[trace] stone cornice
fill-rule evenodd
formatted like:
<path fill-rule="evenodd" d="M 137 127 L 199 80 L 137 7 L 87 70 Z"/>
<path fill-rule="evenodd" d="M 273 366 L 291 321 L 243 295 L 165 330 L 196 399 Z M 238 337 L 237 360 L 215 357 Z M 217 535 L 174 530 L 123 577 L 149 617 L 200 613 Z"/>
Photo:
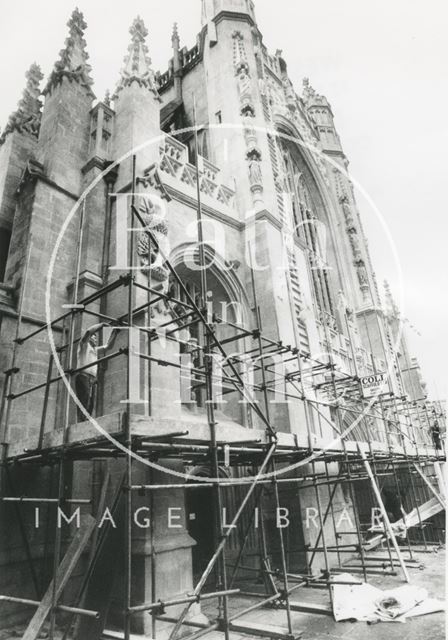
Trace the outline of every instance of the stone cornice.
<path fill-rule="evenodd" d="M 16 193 L 20 193 L 26 182 L 39 180 L 63 194 L 76 201 L 79 200 L 80 196 L 69 191 L 52 180 L 45 174 L 43 165 L 34 159 L 29 159 L 22 177 Z"/>
<path fill-rule="evenodd" d="M 385 315 L 384 311 L 381 307 L 369 304 L 367 304 L 363 306 L 356 309 L 355 310 L 355 314 L 358 316 L 365 314 L 377 314 L 380 316 L 385 317 Z"/>
<path fill-rule="evenodd" d="M 90 113 L 93 114 L 97 112 L 101 107 L 107 115 L 113 117 L 116 113 L 114 109 L 108 104 L 104 101 L 100 101 L 97 103 L 91 108 Z"/>
<path fill-rule="evenodd" d="M 24 314 L 22 316 L 22 322 L 25 323 L 31 324 L 38 327 L 42 327 L 47 326 L 47 322 L 38 318 Z M 3 305 L 0 300 L 0 317 L 3 315 L 8 317 L 17 318 L 18 316 L 16 309 L 10 306 Z M 53 331 L 62 332 L 62 327 L 59 327 L 56 325 L 53 326 Z"/>
<path fill-rule="evenodd" d="M 100 275 L 95 273 L 88 270 L 85 270 L 80 274 L 79 279 L 79 286 L 86 286 L 97 290 L 101 289 L 103 285 L 103 281 Z M 70 293 L 73 289 L 74 283 L 74 279 L 67 286 L 67 291 Z"/>
<path fill-rule="evenodd" d="M 107 168 L 107 160 L 101 158 L 97 156 L 93 156 L 93 157 L 89 159 L 87 163 L 83 166 L 81 170 L 84 175 L 90 171 L 91 169 L 96 168 L 100 169 L 102 171 Z"/>
<path fill-rule="evenodd" d="M 244 227 L 248 226 L 252 223 L 256 221 L 257 222 L 261 220 L 267 221 L 279 231 L 283 228 L 281 222 L 274 217 L 268 210 L 264 209 L 259 211 L 255 212 L 253 216 L 245 222 Z"/>
<path fill-rule="evenodd" d="M 345 160 L 347 160 L 347 158 L 345 154 L 342 150 L 338 150 L 322 149 L 322 153 L 323 153 L 329 156 L 340 157 L 341 157 Z"/>
<path fill-rule="evenodd" d="M 246 22 L 252 26 L 256 26 L 256 24 L 252 17 L 248 14 L 239 12 L 234 12 L 227 10 L 221 10 L 212 20 L 217 24 L 225 19 L 229 19 L 244 22 Z"/>

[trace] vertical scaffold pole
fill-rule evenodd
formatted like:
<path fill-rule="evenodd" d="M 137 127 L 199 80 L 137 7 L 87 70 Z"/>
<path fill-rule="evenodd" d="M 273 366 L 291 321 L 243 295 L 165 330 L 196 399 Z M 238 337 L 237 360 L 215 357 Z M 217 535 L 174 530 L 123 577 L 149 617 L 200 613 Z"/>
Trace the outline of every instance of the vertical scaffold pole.
<path fill-rule="evenodd" d="M 155 511 L 154 507 L 155 497 L 155 492 L 151 490 L 150 501 L 150 521 L 151 525 L 150 530 L 151 560 L 151 598 L 154 603 L 156 601 L 157 593 L 156 571 L 157 567 L 157 556 L 155 544 L 155 528 L 154 524 L 155 520 Z M 157 628 L 157 613 L 154 609 L 151 613 L 151 622 L 152 640 L 156 640 Z M 154 471 L 151 467 L 150 472 L 150 478 L 152 484 L 154 481 Z"/>
<path fill-rule="evenodd" d="M 386 414 L 384 407 L 383 398 L 381 394 L 377 397 L 385 429 L 386 437 L 392 468 L 396 493 L 401 503 L 400 487 L 396 471 L 396 467 L 394 457 L 394 453 L 389 430 L 389 425 L 391 422 Z M 381 347 L 385 362 L 389 363 L 386 347 L 383 336 L 378 315 L 375 314 L 376 321 L 380 338 Z M 373 369 L 375 374 L 377 373 L 376 363 L 374 357 L 370 332 L 366 317 L 364 316 L 365 327 L 369 342 Z M 387 376 L 389 393 L 394 397 L 393 387 L 391 382 L 390 375 Z M 412 559 L 412 551 L 407 529 L 406 530 L 406 538 L 409 554 Z M 397 431 L 401 433 L 399 426 L 399 418 L 395 410 L 395 417 L 398 424 Z M 406 455 L 403 436 L 400 442 Z M 372 297 L 372 290 L 370 287 L 370 293 Z M 387 331 L 387 327 L 383 328 Z"/>
<path fill-rule="evenodd" d="M 311 424 L 310 404 L 306 395 L 304 380 L 304 371 L 301 353 L 299 333 L 295 319 L 295 313 L 293 301 L 293 293 L 290 272 L 288 267 L 286 273 L 287 286 L 293 325 L 293 329 L 297 353 L 297 362 L 299 370 L 300 382 L 300 391 L 303 403 L 307 433 L 308 443 L 310 454 L 314 455 L 314 445 Z M 322 539 L 326 571 L 328 575 L 330 567 L 325 536 L 324 528 L 329 511 L 331 511 L 336 546 L 339 547 L 336 527 L 334 518 L 333 499 L 337 489 L 337 482 L 332 490 L 328 486 L 329 496 L 329 503 L 323 517 L 322 514 L 320 497 L 318 493 L 319 489 L 315 486 L 316 495 L 319 513 L 320 525 L 320 529 L 311 558 L 307 562 L 310 573 L 320 539 Z M 313 481 L 315 484 L 315 476 L 316 470 L 314 458 L 312 462 Z M 329 595 L 331 603 L 333 602 L 333 596 L 331 588 L 329 588 Z M 325 460 L 326 477 L 328 482 L 328 468 Z M 340 555 L 338 550 L 338 562 L 340 566 Z M 321 416 L 318 410 L 319 425 Z"/>
<path fill-rule="evenodd" d="M 369 449 L 369 453 L 371 461 L 371 468 L 373 472 L 374 477 L 377 477 L 377 472 L 375 460 L 375 456 L 372 445 L 370 440 L 368 445 Z M 394 570 L 394 564 L 391 545 L 388 535 L 386 533 L 385 540 L 389 558 L 389 562 L 392 570 Z M 373 494 L 376 499 L 373 487 L 374 486 L 370 486 L 371 494 Z M 381 496 L 381 489 L 379 486 L 380 494 Z"/>
<path fill-rule="evenodd" d="M 126 458 L 126 480 L 124 485 L 125 497 L 124 551 L 125 555 L 124 562 L 124 640 L 130 640 L 131 630 L 131 611 L 130 613 L 132 594 L 132 475 L 132 416 L 131 397 L 133 397 L 133 391 L 131 387 L 131 358 L 133 357 L 132 348 L 133 307 L 134 291 L 134 275 L 133 271 L 134 259 L 134 234 L 131 232 L 129 242 L 129 254 L 128 299 L 127 321 L 129 326 L 128 337 L 127 362 L 127 412 L 125 430 L 125 439 L 127 451 Z M 131 229 L 135 227 L 136 164 L 136 157 L 135 153 L 132 157 L 132 183 L 131 206 Z"/>
<path fill-rule="evenodd" d="M 210 430 L 210 459 L 213 474 L 216 480 L 214 487 L 215 498 L 214 502 L 215 539 L 216 547 L 223 538 L 222 505 L 222 498 L 219 477 L 220 472 L 217 447 L 216 426 L 213 391 L 213 368 L 212 343 L 209 330 L 203 326 L 205 339 L 204 364 L 205 377 L 207 418 Z M 193 117 L 196 169 L 197 205 L 197 215 L 200 273 L 200 302 L 199 306 L 208 321 L 206 305 L 207 289 L 207 271 L 205 255 L 202 213 L 199 156 L 198 131 L 196 112 L 196 99 L 193 93 Z M 227 591 L 227 582 L 225 552 L 224 548 L 217 562 L 217 575 L 218 581 L 217 590 Z M 229 628 L 228 603 L 228 596 L 224 595 L 219 598 L 219 606 L 222 625 L 226 640 L 230 639 Z"/>
<path fill-rule="evenodd" d="M 30 232 L 28 240 L 26 251 L 25 263 L 23 271 L 18 306 L 17 321 L 15 331 L 15 338 L 13 344 L 9 370 L 5 374 L 5 382 L 1 401 L 0 412 L 0 442 L 2 446 L 1 462 L 5 476 L 5 481 L 2 480 L 2 486 L 8 484 L 13 494 L 15 493 L 11 475 L 7 466 L 7 461 L 9 441 L 9 424 L 12 399 L 10 396 L 13 390 L 13 376 L 17 373 L 16 366 L 17 352 L 19 344 L 19 338 L 22 324 L 23 314 L 24 297 L 30 260 L 32 245 L 32 235 Z M 15 510 L 24 547 L 35 591 L 38 598 L 40 597 L 40 590 L 33 558 L 32 555 L 26 528 L 23 521 L 20 505 L 15 505 Z M 2 430 L 3 416 L 5 417 L 4 427 Z"/>
<path fill-rule="evenodd" d="M 68 376 L 67 387 L 65 395 L 65 411 L 63 429 L 63 443 L 59 453 L 58 476 L 58 509 L 63 504 L 65 495 L 65 452 L 68 436 L 70 417 L 70 392 L 73 382 L 73 375 L 71 372 L 73 368 L 74 358 L 74 348 L 75 322 L 77 311 L 75 306 L 78 302 L 79 286 L 79 278 L 80 274 L 83 240 L 85 216 L 85 199 L 81 210 L 78 237 L 78 245 L 76 261 L 75 277 L 72 300 L 73 300 L 73 307 L 70 314 L 68 349 Z M 61 556 L 62 536 L 62 528 L 56 524 L 55 541 L 54 545 L 52 603 L 50 615 L 50 640 L 54 640 L 56 623 L 57 589 L 57 582 L 56 578 Z"/>
<path fill-rule="evenodd" d="M 266 377 L 264 353 L 263 342 L 261 337 L 262 325 L 260 310 L 258 303 L 257 292 L 254 273 L 252 255 L 252 246 L 249 245 L 250 268 L 253 292 L 253 296 L 257 326 L 257 332 L 258 350 L 261 361 L 261 370 L 263 395 L 266 419 L 270 424 L 270 411 Z M 292 635 L 292 621 L 290 603 L 286 555 L 285 550 L 283 530 L 281 527 L 277 527 L 279 536 L 281 559 L 283 586 L 283 590 L 282 597 L 285 602 L 288 630 L 289 634 Z M 279 514 L 280 502 L 275 462 L 272 458 L 271 463 L 272 481 L 277 512 Z M 267 433 L 272 445 L 275 438 L 271 433 Z"/>
<path fill-rule="evenodd" d="M 351 466 L 347 450 L 345 439 L 343 439 L 343 444 L 347 469 L 349 491 L 352 503 L 359 548 L 360 557 L 363 571 L 364 580 L 367 581 L 366 558 L 358 509 L 356 499 L 356 492 L 351 475 Z M 345 309 L 344 314 L 345 326 L 349 342 L 355 376 L 358 385 L 360 396 L 362 393 L 358 365 L 353 341 L 352 330 L 350 326 L 347 309 Z"/>
<path fill-rule="evenodd" d="M 9 443 L 9 423 L 12 399 L 11 396 L 13 388 L 13 377 L 17 372 L 16 368 L 17 354 L 20 333 L 23 317 L 24 296 L 30 260 L 32 245 L 32 234 L 29 235 L 21 284 L 18 305 L 17 321 L 15 331 L 15 337 L 13 343 L 10 365 L 8 370 L 5 374 L 5 381 L 0 408 L 0 422 L 2 453 L 2 462 L 6 462 Z"/>
<path fill-rule="evenodd" d="M 396 553 L 406 582 L 409 583 L 410 581 L 409 575 L 402 556 L 394 533 L 381 497 L 381 494 L 364 451 L 359 446 L 359 452 L 370 480 L 378 505 L 380 509 L 387 532 L 386 534 L 390 537 Z"/>
<path fill-rule="evenodd" d="M 413 499 L 416 509 L 419 522 L 419 526 L 425 550 L 427 550 L 427 546 L 426 535 L 420 511 L 418 498 L 414 481 L 413 473 L 411 465 L 411 461 L 409 456 L 407 453 L 406 460 Z M 406 396 L 402 401 L 402 406 L 404 407 L 407 419 L 408 419 L 409 427 L 412 430 L 413 442 L 417 456 L 417 460 L 420 460 L 420 454 L 417 440 L 414 429 L 412 416 L 409 410 L 409 404 Z M 394 359 L 398 377 L 403 393 L 406 393 L 404 381 L 401 368 L 401 365 L 396 353 L 394 353 Z M 410 539 L 408 535 L 409 545 L 410 543 Z"/>
<path fill-rule="evenodd" d="M 320 243 L 319 234 L 315 237 L 311 233 L 312 243 L 314 251 L 314 259 L 316 263 L 316 268 L 311 262 L 311 255 L 309 255 L 309 266 L 311 270 L 317 271 L 317 280 L 314 295 L 317 314 L 321 309 L 321 321 L 323 328 L 324 338 L 327 350 L 328 362 L 331 372 L 331 380 L 334 398 L 334 413 L 337 430 L 339 434 L 343 434 L 343 426 L 341 418 L 335 378 L 335 364 L 333 354 L 331 338 L 328 327 L 325 307 L 331 308 L 331 301 L 329 298 L 329 290 L 325 291 L 326 287 L 326 275 L 324 269 L 325 265 L 320 264 L 323 260 L 321 256 L 325 255 Z M 331 570 L 327 547 L 319 488 L 316 483 L 316 466 L 314 458 L 312 462 L 313 478 L 313 483 L 315 487 L 316 499 L 318 507 L 319 523 L 322 533 L 322 539 L 326 573 L 330 580 Z M 331 588 L 329 588 L 330 603 L 333 604 L 333 594 Z M 341 446 L 345 446 L 343 440 Z M 336 545 L 339 543 L 336 538 Z"/>
<path fill-rule="evenodd" d="M 45 431 L 48 403 L 50 392 L 50 387 L 52 375 L 53 367 L 53 354 L 51 353 L 49 357 L 47 372 L 47 376 L 42 411 L 38 442 L 38 449 L 42 449 L 43 440 Z"/>
<path fill-rule="evenodd" d="M 419 498 L 416 485 L 414 481 L 414 474 L 411 460 L 408 458 L 408 473 L 412 491 L 414 498 L 417 514 L 419 521 L 419 527 L 425 551 L 428 551 L 428 546 L 425 529 L 421 515 L 420 509 Z M 418 444 L 418 439 L 415 435 L 415 431 L 413 429 L 413 433 L 415 441 L 414 444 L 417 457 L 417 461 L 419 464 L 421 459 L 420 450 Z M 406 398 L 405 402 L 406 410 L 409 422 L 413 424 L 408 400 Z M 401 369 L 399 369 L 400 373 L 401 376 Z"/>

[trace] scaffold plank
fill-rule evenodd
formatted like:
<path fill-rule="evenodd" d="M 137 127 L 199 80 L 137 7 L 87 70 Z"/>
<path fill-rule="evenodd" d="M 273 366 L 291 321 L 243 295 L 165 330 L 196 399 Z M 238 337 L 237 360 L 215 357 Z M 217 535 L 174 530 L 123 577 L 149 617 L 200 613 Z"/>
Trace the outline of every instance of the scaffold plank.
<path fill-rule="evenodd" d="M 89 515 L 85 515 L 81 520 L 81 524 L 74 537 L 59 567 L 54 580 L 56 582 L 55 593 L 57 599 L 61 596 L 64 589 L 74 570 L 81 555 L 86 547 L 92 533 L 96 524 L 95 519 Z M 36 640 L 52 608 L 53 592 L 53 580 L 52 580 L 28 626 L 23 636 L 22 640 Z"/>
<path fill-rule="evenodd" d="M 288 632 L 288 629 L 284 627 L 262 624 L 249 621 L 235 621 L 229 623 L 229 629 L 232 631 L 255 636 L 271 638 L 281 640 L 292 640 L 291 636 Z M 294 631 L 293 638 L 299 638 L 303 635 L 301 631 L 298 632 Z"/>
<path fill-rule="evenodd" d="M 445 508 L 445 502 L 442 497 L 438 494 L 428 479 L 417 464 L 414 464 L 414 467 L 429 489 L 443 508 Z"/>
<path fill-rule="evenodd" d="M 398 520 L 394 525 L 410 528 L 419 524 L 420 520 L 423 522 L 436 515 L 441 512 L 444 508 L 435 497 L 417 508 L 414 508 L 410 513 L 406 515 L 406 518 Z M 371 550 L 379 546 L 382 541 L 386 539 L 386 532 L 383 532 L 373 538 L 365 543 L 364 548 L 367 551 Z"/>
<path fill-rule="evenodd" d="M 364 452 L 359 447 L 360 454 L 363 460 L 364 465 L 369 476 L 372 488 L 379 506 L 385 526 L 399 560 L 404 577 L 406 582 L 410 583 L 410 578 L 402 556 L 394 533 L 385 508 L 380 491 L 370 465 Z"/>

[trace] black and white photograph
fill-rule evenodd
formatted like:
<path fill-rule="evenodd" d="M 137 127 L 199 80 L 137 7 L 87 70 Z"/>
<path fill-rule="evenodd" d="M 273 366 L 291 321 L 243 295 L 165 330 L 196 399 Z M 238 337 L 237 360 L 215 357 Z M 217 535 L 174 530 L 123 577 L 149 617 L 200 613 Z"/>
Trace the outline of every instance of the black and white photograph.
<path fill-rule="evenodd" d="M 0 2 L 0 640 L 428 640 L 446 638 L 446 326 L 446 153 L 448 130 L 445 120 L 448 10 L 441 0 L 131 0 L 49 0 Z"/>

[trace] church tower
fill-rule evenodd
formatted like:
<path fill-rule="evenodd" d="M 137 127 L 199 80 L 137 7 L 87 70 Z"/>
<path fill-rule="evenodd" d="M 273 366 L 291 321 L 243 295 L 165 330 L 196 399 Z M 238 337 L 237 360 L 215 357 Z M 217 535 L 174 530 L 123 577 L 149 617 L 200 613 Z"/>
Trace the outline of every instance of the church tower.
<path fill-rule="evenodd" d="M 303 88 L 302 97 L 307 111 L 314 123 L 322 146 L 322 150 L 331 154 L 343 154 L 341 142 L 334 124 L 334 117 L 331 106 L 325 96 L 317 94 L 310 84 L 308 77 L 303 80 Z"/>
<path fill-rule="evenodd" d="M 70 211 L 75 207 L 83 188 L 83 169 L 88 156 L 91 103 L 94 97 L 84 33 L 87 26 L 81 13 L 75 9 L 68 22 L 69 34 L 43 91 L 45 98 L 40 124 L 38 85 L 41 75 L 37 66 L 31 69 L 25 99 L 28 125 L 31 141 L 15 199 L 15 209 L 5 280 L 15 290 L 14 299 L 16 305 L 22 287 L 25 292 L 23 304 L 24 331 L 42 322 L 45 317 L 45 294 L 50 258 L 55 248 L 57 236 Z M 70 302 L 70 286 L 75 268 L 79 223 L 79 217 L 75 215 L 61 240 L 52 276 L 51 311 L 52 316 L 60 315 L 62 305 Z M 40 334 L 30 341 L 30 349 L 20 355 L 23 359 L 17 381 L 18 385 L 45 374 L 48 364 L 46 336 Z M 23 430 L 23 420 L 14 418 L 20 415 L 19 407 L 28 407 L 25 399 L 18 401 L 11 425 L 12 430 Z M 4 334 L 12 335 L 14 322 L 11 317 L 11 326 L 5 322 L 2 328 Z M 49 406 L 49 425 L 54 417 L 55 406 L 52 401 Z M 25 105 L 18 112 L 25 114 Z M 11 133 L 5 136 L 7 143 Z"/>

